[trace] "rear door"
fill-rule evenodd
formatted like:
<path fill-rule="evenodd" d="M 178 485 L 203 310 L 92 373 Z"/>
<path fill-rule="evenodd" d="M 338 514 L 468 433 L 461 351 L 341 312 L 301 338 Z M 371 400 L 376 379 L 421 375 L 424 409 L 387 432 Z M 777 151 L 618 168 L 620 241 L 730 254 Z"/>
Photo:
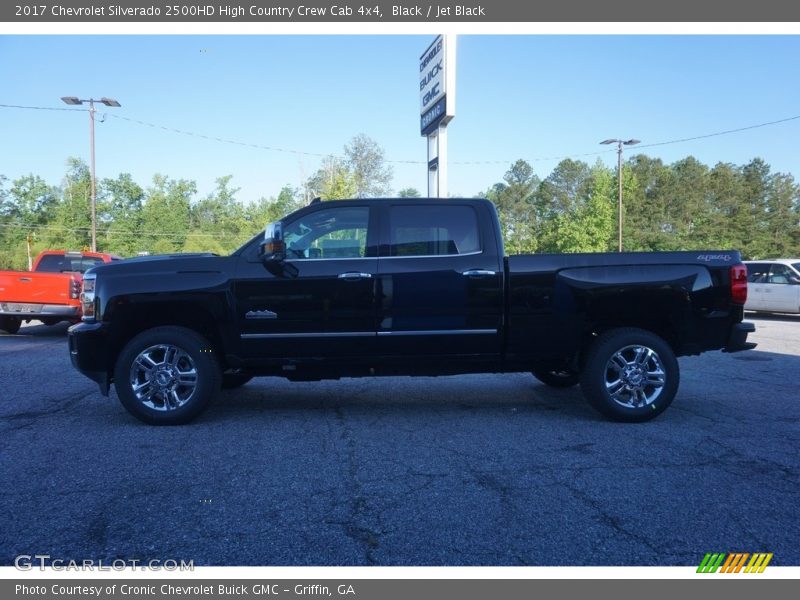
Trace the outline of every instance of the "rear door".
<path fill-rule="evenodd" d="M 482 204 L 447 200 L 438 203 L 414 204 L 413 200 L 383 204 L 381 245 L 378 263 L 377 307 L 378 311 L 377 346 L 380 355 L 405 357 L 481 355 L 485 357 L 500 354 L 503 307 L 503 265 L 497 251 L 488 211 Z"/>
<path fill-rule="evenodd" d="M 747 300 L 745 306 L 745 310 L 769 310 L 764 307 L 764 288 L 769 276 L 770 263 L 747 263 L 748 277 L 748 289 Z"/>

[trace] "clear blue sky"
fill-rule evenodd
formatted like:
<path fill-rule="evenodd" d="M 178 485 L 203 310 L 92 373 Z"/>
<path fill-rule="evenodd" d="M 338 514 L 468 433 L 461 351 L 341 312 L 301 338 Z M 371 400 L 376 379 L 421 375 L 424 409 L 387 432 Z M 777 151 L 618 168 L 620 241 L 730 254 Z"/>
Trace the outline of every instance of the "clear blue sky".
<path fill-rule="evenodd" d="M 338 154 L 353 135 L 365 132 L 383 147 L 389 160 L 421 162 L 415 165 L 395 164 L 394 188 L 414 187 L 426 193 L 425 144 L 418 127 L 418 58 L 433 37 L 408 35 L 360 36 L 224 36 L 134 35 L 100 36 L 33 35 L 0 37 L 0 104 L 65 108 L 60 96 L 113 96 L 123 104 L 97 125 L 97 161 L 98 179 L 129 171 L 140 185 L 148 185 L 155 173 L 197 181 L 200 196 L 212 191 L 215 177 L 231 174 L 242 202 L 277 194 L 283 184 L 298 185 L 320 166 L 319 157 L 236 146 L 156 129 L 109 116 L 115 115 L 206 135 L 318 154 Z M 501 179 L 513 159 L 529 159 L 540 176 L 546 176 L 558 161 L 535 159 L 578 155 L 606 150 L 597 142 L 610 137 L 638 138 L 645 144 L 701 135 L 800 115 L 800 36 L 515 36 L 458 36 L 458 111 L 449 129 L 450 192 L 473 196 Z M 34 172 L 56 185 L 63 177 L 67 156 L 88 157 L 87 113 L 0 108 L 0 173 L 11 179 Z M 720 161 L 742 164 L 758 155 L 776 170 L 800 175 L 800 119 L 786 123 L 725 136 L 641 150 L 671 163 L 690 154 L 710 165 Z M 612 165 L 616 156 L 610 151 L 601 157 Z M 468 161 L 500 161 L 488 164 L 458 164 Z"/>

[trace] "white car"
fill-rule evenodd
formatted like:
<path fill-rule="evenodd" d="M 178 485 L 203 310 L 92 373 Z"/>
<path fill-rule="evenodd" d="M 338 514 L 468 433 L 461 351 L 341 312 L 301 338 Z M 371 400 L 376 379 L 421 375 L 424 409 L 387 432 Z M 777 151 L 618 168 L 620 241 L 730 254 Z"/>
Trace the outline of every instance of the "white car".
<path fill-rule="evenodd" d="M 750 311 L 800 313 L 800 259 L 769 259 L 771 260 L 745 261 L 748 271 L 748 296 L 744 309 Z"/>

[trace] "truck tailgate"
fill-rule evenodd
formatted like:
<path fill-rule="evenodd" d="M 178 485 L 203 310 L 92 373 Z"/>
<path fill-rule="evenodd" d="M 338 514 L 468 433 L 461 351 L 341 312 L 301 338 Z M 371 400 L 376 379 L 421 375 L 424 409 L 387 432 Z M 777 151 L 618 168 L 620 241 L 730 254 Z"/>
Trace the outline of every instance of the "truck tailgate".
<path fill-rule="evenodd" d="M 80 275 L 68 273 L 43 273 L 20 271 L 0 271 L 0 303 L 5 302 L 40 304 L 70 304 L 71 281 L 75 279 L 80 282 Z"/>

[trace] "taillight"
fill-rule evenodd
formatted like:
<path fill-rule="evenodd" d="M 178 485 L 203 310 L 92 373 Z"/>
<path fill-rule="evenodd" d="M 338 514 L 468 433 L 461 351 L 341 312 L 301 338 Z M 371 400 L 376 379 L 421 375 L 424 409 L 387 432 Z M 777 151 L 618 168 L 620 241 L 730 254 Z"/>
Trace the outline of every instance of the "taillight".
<path fill-rule="evenodd" d="M 745 304 L 747 299 L 747 269 L 745 264 L 739 264 L 730 267 L 731 301 L 735 304 Z"/>
<path fill-rule="evenodd" d="M 83 284 L 81 296 L 82 313 L 82 320 L 92 322 L 95 318 L 95 297 L 96 275 L 93 273 L 85 273 L 83 279 Z"/>
<path fill-rule="evenodd" d="M 73 277 L 70 283 L 70 299 L 77 299 L 80 297 L 81 289 L 81 283 Z"/>

